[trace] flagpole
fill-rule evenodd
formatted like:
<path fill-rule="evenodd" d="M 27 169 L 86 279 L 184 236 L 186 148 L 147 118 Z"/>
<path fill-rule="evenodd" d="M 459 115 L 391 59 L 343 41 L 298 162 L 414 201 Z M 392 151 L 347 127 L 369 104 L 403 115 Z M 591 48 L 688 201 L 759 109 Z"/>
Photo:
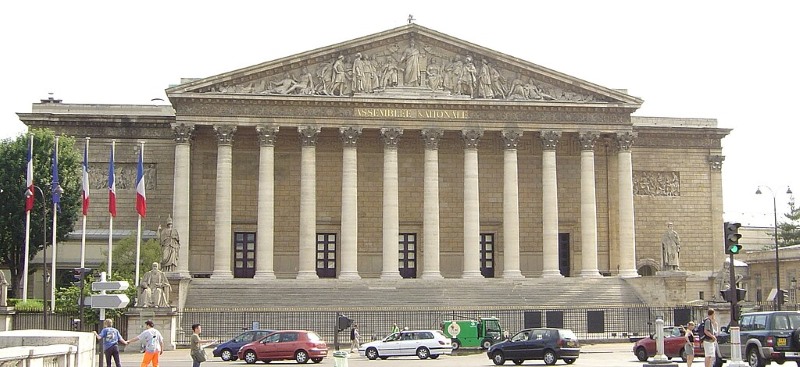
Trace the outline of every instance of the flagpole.
<path fill-rule="evenodd" d="M 50 306 L 51 312 L 55 312 L 56 277 L 57 261 L 57 222 L 58 202 L 54 201 L 53 205 L 52 236 L 52 251 L 51 274 L 51 302 Z M 53 162 L 53 166 L 57 173 L 58 142 L 58 136 L 55 136 L 54 151 L 54 156 L 55 162 Z M 57 181 L 52 183 L 58 185 Z M 55 190 L 56 186 L 52 189 Z"/>
<path fill-rule="evenodd" d="M 32 208 L 30 210 L 26 210 L 26 231 L 25 238 L 24 261 L 22 282 L 23 286 L 22 297 L 23 301 L 27 301 L 28 280 L 30 244 L 30 215 Z M 27 180 L 28 182 L 32 183 L 32 163 L 30 160 L 32 160 L 33 139 L 33 134 L 29 134 L 30 139 L 29 148 L 29 159 L 26 175 L 28 175 Z M 26 194 L 32 196 L 35 194 L 31 189 L 30 184 L 26 189 Z M 25 200 L 28 200 L 27 196 Z M 46 252 L 46 249 L 42 250 Z M 31 168 L 29 171 L 28 168 Z"/>
<path fill-rule="evenodd" d="M 109 218 L 109 232 L 108 243 L 107 252 L 108 250 L 107 259 L 107 273 L 110 277 L 112 266 L 112 251 L 113 229 L 113 220 L 114 218 L 113 213 L 110 213 Z M 112 138 L 111 155 L 111 164 L 113 169 L 113 163 L 115 159 L 115 146 L 116 140 Z M 116 177 L 113 177 L 111 182 L 115 186 Z M 109 174 L 114 175 L 113 171 Z M 114 197 L 116 194 L 114 191 Z M 113 188 L 109 188 L 110 190 Z"/>
<path fill-rule="evenodd" d="M 140 264 L 140 259 L 141 237 L 141 229 L 142 213 L 139 213 L 138 217 L 137 228 L 136 250 L 135 271 L 135 285 L 137 288 L 139 284 Z M 140 154 L 137 170 L 141 169 L 141 165 L 143 164 L 144 147 L 144 143 L 145 142 L 141 141 Z M 138 195 L 138 186 L 139 182 L 137 182 L 137 197 Z M 136 178 L 139 179 L 139 177 Z M 140 179 L 143 180 L 143 178 Z M 138 197 L 137 200 L 138 203 Z M 139 210 L 136 211 L 139 212 Z"/>
<path fill-rule="evenodd" d="M 87 214 L 88 206 L 86 201 L 88 198 L 88 188 L 85 181 L 86 177 L 82 177 L 82 184 L 84 190 L 82 207 L 83 207 L 82 235 L 81 242 L 81 251 L 80 266 L 82 269 L 85 268 L 85 260 L 86 238 L 86 226 Z M 83 170 L 85 170 L 84 174 L 88 176 L 88 155 L 89 143 L 90 137 L 86 136 L 85 139 L 84 162 L 84 166 Z"/>

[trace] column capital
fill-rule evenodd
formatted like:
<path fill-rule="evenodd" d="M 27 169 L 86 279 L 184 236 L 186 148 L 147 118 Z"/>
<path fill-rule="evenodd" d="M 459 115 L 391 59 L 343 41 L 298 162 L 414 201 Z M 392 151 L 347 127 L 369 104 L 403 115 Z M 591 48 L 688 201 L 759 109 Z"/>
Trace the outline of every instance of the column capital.
<path fill-rule="evenodd" d="M 477 149 L 479 141 L 483 134 L 483 131 L 480 129 L 462 129 L 462 138 L 465 144 L 465 149 Z"/>
<path fill-rule="evenodd" d="M 357 141 L 362 132 L 362 127 L 340 127 L 339 132 L 340 130 L 340 134 L 344 147 L 354 147 L 357 145 Z"/>
<path fill-rule="evenodd" d="M 721 155 L 711 155 L 708 157 L 708 161 L 710 165 L 710 168 L 715 171 L 721 171 L 723 162 L 724 162 L 725 158 L 725 156 Z"/>
<path fill-rule="evenodd" d="M 623 133 L 617 133 L 616 138 L 617 148 L 621 151 L 629 151 L 634 141 L 638 134 L 631 132 L 625 132 Z"/>
<path fill-rule="evenodd" d="M 255 127 L 258 135 L 260 146 L 265 147 L 274 146 L 276 139 L 276 135 L 279 130 L 279 126 L 275 125 L 259 125 Z"/>
<path fill-rule="evenodd" d="M 561 132 L 553 130 L 547 130 L 540 133 L 540 137 L 542 141 L 543 146 L 543 150 L 555 150 L 561 136 Z"/>
<path fill-rule="evenodd" d="M 502 130 L 501 133 L 503 139 L 504 149 L 517 149 L 520 137 L 523 135 L 523 131 L 516 129 L 510 129 L 506 130 Z"/>
<path fill-rule="evenodd" d="M 172 127 L 175 142 L 179 144 L 186 143 L 190 142 L 195 128 L 195 124 L 189 124 L 182 123 L 178 124 L 173 124 Z"/>
<path fill-rule="evenodd" d="M 400 136 L 403 134 L 403 128 L 381 128 L 380 133 L 381 131 L 381 136 L 384 142 L 385 148 L 397 148 L 399 141 Z"/>
<path fill-rule="evenodd" d="M 299 126 L 298 129 L 302 146 L 316 146 L 316 140 L 321 130 L 321 128 L 313 126 Z"/>
<path fill-rule="evenodd" d="M 232 145 L 233 141 L 234 134 L 237 130 L 237 126 L 233 125 L 215 125 L 214 130 L 216 133 L 219 145 Z"/>
<path fill-rule="evenodd" d="M 429 149 L 434 150 L 438 149 L 438 145 L 439 141 L 443 135 L 443 129 L 429 128 L 421 130 L 422 137 L 424 141 L 425 145 L 425 149 Z"/>
<path fill-rule="evenodd" d="M 587 151 L 594 150 L 594 146 L 598 138 L 598 133 L 591 131 L 583 131 L 579 133 L 579 141 L 581 146 L 581 150 Z"/>

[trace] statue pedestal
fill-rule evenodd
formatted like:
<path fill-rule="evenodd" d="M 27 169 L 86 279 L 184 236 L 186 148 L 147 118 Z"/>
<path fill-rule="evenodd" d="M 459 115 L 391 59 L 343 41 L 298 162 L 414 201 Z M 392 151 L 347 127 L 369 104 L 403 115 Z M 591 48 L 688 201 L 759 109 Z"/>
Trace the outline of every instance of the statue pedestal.
<path fill-rule="evenodd" d="M 152 320 L 154 324 L 154 328 L 161 333 L 164 339 L 164 350 L 176 350 L 176 340 L 177 332 L 179 327 L 177 313 L 174 307 L 147 307 L 143 308 L 139 307 L 132 307 L 126 312 L 128 333 L 125 337 L 126 340 L 135 337 L 145 330 L 145 321 Z M 138 353 L 140 349 L 138 342 L 130 345 L 124 346 L 124 352 L 134 352 Z"/>
<path fill-rule="evenodd" d="M 0 306 L 0 331 L 8 331 L 12 330 L 12 324 L 13 316 L 16 312 L 14 307 L 6 306 Z"/>
<path fill-rule="evenodd" d="M 179 312 L 183 311 L 187 297 L 189 285 L 192 279 L 190 276 L 176 272 L 165 273 L 171 286 L 171 293 L 169 297 L 171 305 L 176 306 Z"/>

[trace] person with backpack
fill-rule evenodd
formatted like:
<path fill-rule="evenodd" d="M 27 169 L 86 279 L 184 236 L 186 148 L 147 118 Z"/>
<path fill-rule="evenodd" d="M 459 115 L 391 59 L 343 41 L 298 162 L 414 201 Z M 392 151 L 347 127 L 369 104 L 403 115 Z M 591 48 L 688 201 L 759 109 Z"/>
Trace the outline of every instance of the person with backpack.
<path fill-rule="evenodd" d="M 127 344 L 127 342 L 122 338 L 118 329 L 114 328 L 112 319 L 105 319 L 103 323 L 104 327 L 99 334 L 95 331 L 94 333 L 97 339 L 102 341 L 102 345 L 107 367 L 111 367 L 111 360 L 114 359 L 116 367 L 121 367 L 118 343 Z"/>
<path fill-rule="evenodd" d="M 145 346 L 144 355 L 140 367 L 146 367 L 151 364 L 154 367 L 159 367 L 159 356 L 163 353 L 164 345 L 163 337 L 159 331 L 154 328 L 154 324 L 152 320 L 147 320 L 145 323 L 146 329 L 139 335 L 127 341 L 129 344 L 141 340 Z"/>
<path fill-rule="evenodd" d="M 716 357 L 718 346 L 716 336 L 718 332 L 718 325 L 715 316 L 715 311 L 712 307 L 707 310 L 707 316 L 703 321 L 698 333 L 703 341 L 703 346 L 705 358 L 705 367 L 713 367 Z"/>

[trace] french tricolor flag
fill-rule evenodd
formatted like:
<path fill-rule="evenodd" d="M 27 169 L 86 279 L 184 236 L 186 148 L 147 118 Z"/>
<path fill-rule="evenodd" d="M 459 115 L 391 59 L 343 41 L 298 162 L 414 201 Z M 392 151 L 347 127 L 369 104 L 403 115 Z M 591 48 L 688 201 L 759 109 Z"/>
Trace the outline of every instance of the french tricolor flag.
<path fill-rule="evenodd" d="M 114 163 L 114 144 L 112 143 L 110 158 L 109 167 L 108 178 L 109 200 L 109 212 L 113 218 L 116 216 L 116 191 Z"/>
<path fill-rule="evenodd" d="M 139 156 L 137 168 L 136 189 L 136 210 L 141 217 L 146 217 L 146 203 L 145 184 L 143 170 L 143 155 L 144 145 L 143 143 L 139 152 Z"/>
<path fill-rule="evenodd" d="M 89 180 L 88 153 L 88 139 L 85 146 L 83 162 L 82 169 L 82 212 L 85 217 L 88 214 L 89 204 Z"/>
<path fill-rule="evenodd" d="M 34 194 L 33 171 L 32 151 L 33 147 L 33 135 L 31 134 L 28 154 L 27 159 L 26 188 L 27 186 L 26 197 L 26 201 L 25 210 L 29 212 L 33 209 L 35 195 Z"/>

